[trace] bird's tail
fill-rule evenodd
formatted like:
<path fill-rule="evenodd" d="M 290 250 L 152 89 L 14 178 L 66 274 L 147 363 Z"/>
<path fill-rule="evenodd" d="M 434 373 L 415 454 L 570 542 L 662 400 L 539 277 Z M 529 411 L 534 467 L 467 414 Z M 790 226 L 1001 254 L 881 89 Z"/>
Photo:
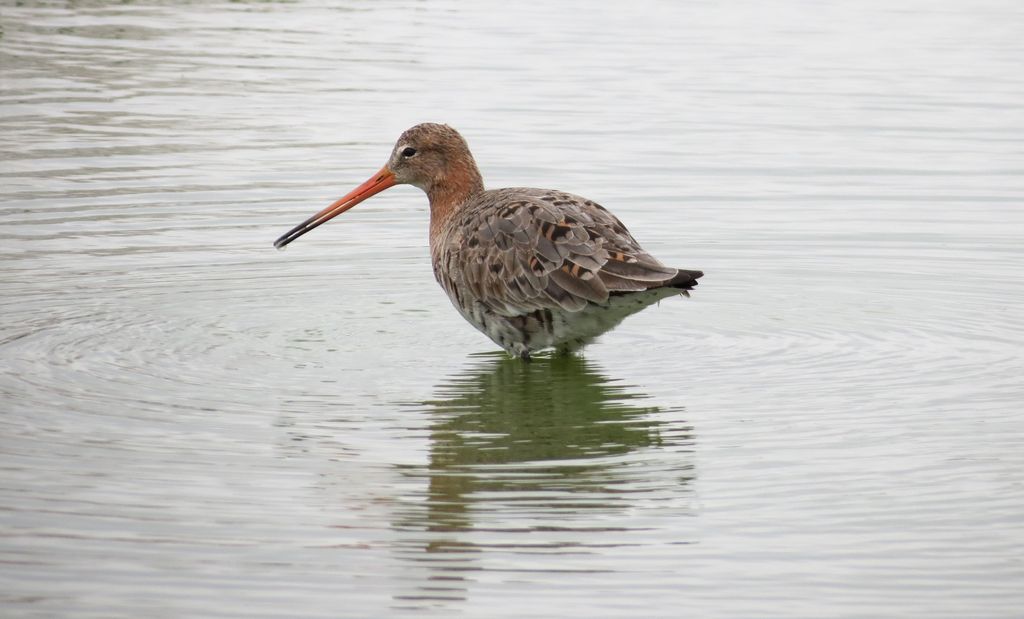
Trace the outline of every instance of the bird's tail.
<path fill-rule="evenodd" d="M 662 285 L 668 287 L 677 288 L 685 291 L 690 290 L 697 285 L 697 280 L 705 274 L 701 271 L 697 270 L 692 270 L 678 269 L 677 274 Z"/>

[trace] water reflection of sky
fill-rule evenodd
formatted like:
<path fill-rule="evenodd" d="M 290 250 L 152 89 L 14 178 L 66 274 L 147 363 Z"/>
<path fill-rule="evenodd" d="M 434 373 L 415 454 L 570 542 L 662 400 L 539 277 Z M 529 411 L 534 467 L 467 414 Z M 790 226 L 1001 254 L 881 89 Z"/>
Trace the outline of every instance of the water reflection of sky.
<path fill-rule="evenodd" d="M 657 2 L 627 4 L 412 2 L 6 2 L 0 12 L 0 265 L 0 458 L 4 612 L 16 616 L 252 616 L 391 616 L 389 606 L 424 606 L 413 598 L 458 598 L 441 616 L 730 616 L 893 616 L 1018 617 L 1024 604 L 1021 567 L 1024 291 L 1020 1 L 1016 0 L 811 3 Z M 529 185 L 576 191 L 611 208 L 658 258 L 708 272 L 696 295 L 637 314 L 586 351 L 586 360 L 547 360 L 522 368 L 485 354 L 494 346 L 462 320 L 433 281 L 427 253 L 427 200 L 415 187 L 390 190 L 281 254 L 271 240 L 379 168 L 400 131 L 421 121 L 448 121 L 468 138 L 489 187 Z"/>

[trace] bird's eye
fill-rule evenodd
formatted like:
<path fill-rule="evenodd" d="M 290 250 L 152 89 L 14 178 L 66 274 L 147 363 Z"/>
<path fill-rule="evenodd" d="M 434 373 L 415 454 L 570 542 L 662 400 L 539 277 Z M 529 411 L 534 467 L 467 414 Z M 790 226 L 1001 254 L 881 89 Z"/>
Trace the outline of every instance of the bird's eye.
<path fill-rule="evenodd" d="M 403 157 L 408 158 L 414 156 L 417 152 L 416 148 L 410 147 L 406 147 L 401 153 Z"/>

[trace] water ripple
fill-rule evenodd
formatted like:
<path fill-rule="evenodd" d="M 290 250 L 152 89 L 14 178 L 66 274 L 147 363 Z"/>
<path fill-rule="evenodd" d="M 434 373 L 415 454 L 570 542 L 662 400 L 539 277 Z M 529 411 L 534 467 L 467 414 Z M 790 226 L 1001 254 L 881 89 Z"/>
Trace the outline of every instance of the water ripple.
<path fill-rule="evenodd" d="M 846 616 L 1015 617 L 1024 603 L 1019 592 L 1024 351 L 1022 216 L 1019 8 L 998 0 L 984 6 L 780 3 L 768 10 L 717 3 L 643 3 L 626 13 L 569 6 L 390 3 L 34 3 L 3 8 L 0 173 L 0 497 L 0 582 L 6 615 L 137 617 L 159 608 L 175 616 L 595 616 L 759 616 Z M 577 358 L 539 358 L 532 366 L 506 359 L 460 319 L 434 283 L 428 259 L 426 202 L 418 189 L 392 189 L 283 253 L 270 249 L 273 238 L 358 183 L 379 166 L 398 131 L 423 120 L 449 121 L 468 136 L 490 186 L 552 186 L 590 196 L 619 214 L 648 249 L 668 262 L 708 273 L 691 299 L 670 299 L 633 318 Z"/>

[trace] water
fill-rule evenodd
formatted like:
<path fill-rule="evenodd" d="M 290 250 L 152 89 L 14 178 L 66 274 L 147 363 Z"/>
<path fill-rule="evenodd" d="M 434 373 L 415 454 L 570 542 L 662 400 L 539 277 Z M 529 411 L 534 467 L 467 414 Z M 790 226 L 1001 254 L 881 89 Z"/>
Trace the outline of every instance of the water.
<path fill-rule="evenodd" d="M 0 12 L 0 237 L 0 409 L 0 599 L 9 617 L 382 617 L 387 616 L 550 617 L 1019 617 L 1024 603 L 1024 243 L 1023 13 L 1017 1 L 791 2 L 633 3 L 627 6 L 437 2 L 271 3 L 5 3 Z M 426 200 L 416 188 L 394 188 L 277 253 L 272 240 L 379 169 L 401 129 L 421 121 L 447 121 L 466 135 L 490 185 L 556 187 L 591 197 L 616 212 L 651 252 L 671 264 L 708 273 L 691 299 L 671 299 L 632 318 L 576 358 L 515 363 L 463 322 L 433 281 L 426 250 Z"/>

